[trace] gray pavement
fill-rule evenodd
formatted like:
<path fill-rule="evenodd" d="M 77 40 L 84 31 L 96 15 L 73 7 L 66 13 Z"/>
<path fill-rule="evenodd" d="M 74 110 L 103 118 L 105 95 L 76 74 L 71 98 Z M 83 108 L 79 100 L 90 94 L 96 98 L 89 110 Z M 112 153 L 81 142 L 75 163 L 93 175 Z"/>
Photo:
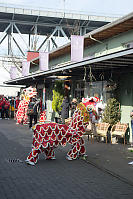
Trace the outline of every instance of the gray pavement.
<path fill-rule="evenodd" d="M 128 145 L 124 146 L 123 144 L 113 145 L 95 141 L 92 144 L 85 136 L 87 153 L 88 157 L 86 161 L 81 159 L 73 161 L 67 161 L 65 157 L 68 150 L 71 146 L 55 148 L 56 156 L 56 160 L 50 161 L 44 159 L 44 154 L 41 154 L 37 165 L 33 166 L 27 165 L 24 161 L 31 149 L 32 139 L 32 133 L 27 126 L 16 125 L 14 120 L 0 120 L 0 199 L 32 199 L 36 198 L 40 199 L 44 198 L 51 199 L 53 198 L 58 199 L 66 199 L 70 198 L 79 199 L 119 199 L 117 198 L 126 199 L 133 199 L 133 166 L 129 166 L 128 162 L 133 159 L 133 153 L 128 151 Z"/>
<path fill-rule="evenodd" d="M 128 144 L 125 145 L 120 143 L 116 144 L 109 144 L 111 143 L 106 144 L 105 142 L 100 142 L 94 141 L 93 143 L 89 142 L 88 144 L 86 140 L 86 147 L 88 158 L 87 157 L 87 162 L 98 168 L 119 178 L 124 181 L 133 185 L 133 165 L 128 165 L 129 162 L 133 161 L 133 152 L 132 152 L 129 150 L 128 150 L 131 146 Z"/>

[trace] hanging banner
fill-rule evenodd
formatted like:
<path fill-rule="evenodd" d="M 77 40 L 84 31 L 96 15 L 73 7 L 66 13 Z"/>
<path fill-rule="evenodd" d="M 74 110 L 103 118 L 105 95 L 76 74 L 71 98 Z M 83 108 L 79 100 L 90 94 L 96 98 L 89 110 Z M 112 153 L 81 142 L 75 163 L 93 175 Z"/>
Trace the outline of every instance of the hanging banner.
<path fill-rule="evenodd" d="M 11 66 L 10 71 L 10 78 L 12 79 L 16 79 L 17 73 L 17 68 L 15 66 Z"/>
<path fill-rule="evenodd" d="M 27 61 L 32 61 L 34 59 L 39 57 L 39 52 L 35 52 L 29 51 L 27 53 Z"/>
<path fill-rule="evenodd" d="M 84 36 L 71 35 L 71 61 L 74 62 L 82 61 L 83 57 L 84 43 Z"/>
<path fill-rule="evenodd" d="M 39 52 L 39 67 L 40 71 L 44 71 L 48 70 L 49 60 L 49 53 L 47 52 Z"/>
<path fill-rule="evenodd" d="M 29 75 L 30 63 L 30 61 L 23 61 L 22 64 L 22 76 L 26 76 Z"/>

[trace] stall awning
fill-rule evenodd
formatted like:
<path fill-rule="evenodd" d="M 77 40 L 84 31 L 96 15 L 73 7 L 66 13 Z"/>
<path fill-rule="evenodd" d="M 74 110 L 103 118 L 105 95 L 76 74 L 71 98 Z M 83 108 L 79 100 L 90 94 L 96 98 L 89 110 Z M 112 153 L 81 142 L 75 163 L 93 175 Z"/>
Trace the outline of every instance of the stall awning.
<path fill-rule="evenodd" d="M 110 54 L 94 58 L 87 58 L 84 60 L 79 62 L 71 63 L 65 65 L 57 68 L 57 66 L 53 66 L 51 70 L 46 70 L 48 71 L 34 73 L 30 75 L 23 77 L 18 78 L 13 80 L 11 80 L 4 82 L 5 84 L 20 85 L 29 85 L 29 83 L 38 82 L 44 81 L 45 79 L 53 76 L 53 78 L 56 76 L 64 76 L 64 75 L 73 77 L 76 76 L 82 76 L 80 75 L 84 74 L 85 66 L 87 70 L 91 65 L 92 70 L 93 70 L 96 72 L 100 71 L 98 70 L 106 71 L 111 69 L 119 71 L 123 71 L 127 72 L 128 71 L 133 72 L 133 48 L 129 48 L 131 49 L 128 49 Z"/>

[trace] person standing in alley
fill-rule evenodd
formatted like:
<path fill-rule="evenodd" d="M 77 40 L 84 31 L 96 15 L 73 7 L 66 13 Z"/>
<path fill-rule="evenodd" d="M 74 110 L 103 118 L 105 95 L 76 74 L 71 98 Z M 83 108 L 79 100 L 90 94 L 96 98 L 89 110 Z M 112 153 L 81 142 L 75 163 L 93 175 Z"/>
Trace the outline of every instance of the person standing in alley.
<path fill-rule="evenodd" d="M 130 114 L 131 122 L 132 135 L 132 140 L 131 147 L 133 147 L 133 109 Z M 133 165 L 133 161 L 132 161 L 127 164 L 132 165 Z"/>
<path fill-rule="evenodd" d="M 77 104 L 77 99 L 75 98 L 74 97 L 71 103 L 71 107 L 70 105 L 71 109 L 71 117 L 72 117 L 75 110 L 76 110 Z"/>
<path fill-rule="evenodd" d="M 0 97 L 0 119 L 2 119 L 2 97 Z"/>
<path fill-rule="evenodd" d="M 29 127 L 31 130 L 32 127 L 32 123 L 34 119 L 34 124 L 38 123 L 37 122 L 37 119 L 39 110 L 40 106 L 39 108 L 40 101 L 39 101 L 34 97 L 32 98 L 31 98 L 29 103 L 27 113 L 29 117 Z"/>
<path fill-rule="evenodd" d="M 6 118 L 5 117 L 5 97 L 3 95 L 1 105 L 2 105 L 1 114 L 2 119 Z"/>
<path fill-rule="evenodd" d="M 65 118 L 66 120 L 69 116 L 69 101 L 68 96 L 65 96 L 61 106 L 62 109 L 61 112 L 62 123 L 65 124 Z"/>
<path fill-rule="evenodd" d="M 131 122 L 132 135 L 132 146 L 133 144 L 133 109 L 130 114 Z"/>
<path fill-rule="evenodd" d="M 9 113 L 10 103 L 8 99 L 6 97 L 5 100 L 4 107 L 5 119 L 9 119 Z"/>
<path fill-rule="evenodd" d="M 14 118 L 14 114 L 15 106 L 15 102 L 14 97 L 12 97 L 10 103 L 10 117 L 13 118 Z"/>

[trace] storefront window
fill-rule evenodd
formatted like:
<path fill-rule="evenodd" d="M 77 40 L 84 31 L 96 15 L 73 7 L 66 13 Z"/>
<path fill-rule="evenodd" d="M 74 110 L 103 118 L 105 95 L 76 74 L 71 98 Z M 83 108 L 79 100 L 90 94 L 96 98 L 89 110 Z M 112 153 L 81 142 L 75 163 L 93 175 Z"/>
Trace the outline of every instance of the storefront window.
<path fill-rule="evenodd" d="M 105 102 L 106 102 L 107 98 L 106 100 L 106 92 L 105 87 L 107 83 L 106 81 L 98 81 L 94 82 L 90 82 L 92 83 L 88 82 L 88 87 L 87 85 L 88 89 L 87 87 L 88 94 L 88 97 L 93 96 L 99 97 L 99 98 Z"/>
<path fill-rule="evenodd" d="M 74 93 L 74 97 L 79 101 L 81 101 L 84 96 L 84 89 L 85 85 L 84 82 L 78 81 L 77 80 Z"/>
<path fill-rule="evenodd" d="M 95 96 L 99 98 L 105 103 L 106 103 L 107 99 L 111 97 L 112 92 L 107 90 L 107 85 L 108 85 L 107 81 L 99 81 L 91 82 L 77 81 L 76 83 L 75 81 L 74 97 L 79 101 L 83 100 L 82 99 L 82 98 L 87 97 Z"/>

